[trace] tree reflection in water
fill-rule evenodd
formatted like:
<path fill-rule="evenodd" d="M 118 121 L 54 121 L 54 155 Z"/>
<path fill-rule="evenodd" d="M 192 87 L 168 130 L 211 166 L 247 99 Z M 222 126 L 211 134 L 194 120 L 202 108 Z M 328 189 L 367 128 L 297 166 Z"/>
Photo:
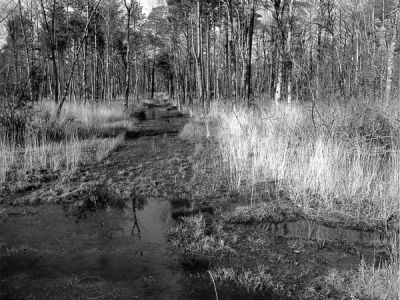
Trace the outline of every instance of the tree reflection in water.
<path fill-rule="evenodd" d="M 135 235 L 135 228 L 137 231 L 137 235 L 140 241 L 141 239 L 141 235 L 139 223 L 137 216 L 136 209 L 136 198 L 133 198 L 132 201 L 133 219 L 134 223 L 131 232 L 132 237 L 136 236 Z"/>

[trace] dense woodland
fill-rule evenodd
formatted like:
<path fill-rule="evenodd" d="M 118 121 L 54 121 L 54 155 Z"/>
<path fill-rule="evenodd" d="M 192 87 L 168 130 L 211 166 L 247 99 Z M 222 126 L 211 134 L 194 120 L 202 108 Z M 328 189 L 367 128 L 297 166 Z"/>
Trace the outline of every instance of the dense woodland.
<path fill-rule="evenodd" d="M 66 99 L 98 102 L 124 98 L 127 105 L 129 99 L 138 99 L 142 94 L 151 99 L 156 91 L 167 91 L 171 97 L 183 103 L 191 103 L 195 100 L 205 104 L 220 98 L 251 101 L 255 98 L 264 97 L 286 102 L 329 99 L 349 99 L 353 97 L 372 97 L 386 103 L 395 95 L 400 85 L 398 43 L 399 6 L 395 0 L 317 0 L 302 1 L 290 0 L 169 0 L 154 8 L 146 17 L 139 3 L 133 0 L 19 0 L 12 4 L 4 5 L 1 17 L 6 37 L 0 51 L 0 94 L 3 99 L 11 99 L 19 105 L 43 98 L 51 99 L 61 107 Z"/>

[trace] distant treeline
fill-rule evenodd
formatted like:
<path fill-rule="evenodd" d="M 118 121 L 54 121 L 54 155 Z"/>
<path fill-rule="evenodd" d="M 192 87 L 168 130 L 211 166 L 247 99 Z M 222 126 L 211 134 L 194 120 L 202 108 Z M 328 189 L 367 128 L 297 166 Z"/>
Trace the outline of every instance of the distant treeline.
<path fill-rule="evenodd" d="M 279 101 L 316 100 L 337 97 L 344 99 L 361 96 L 376 97 L 388 102 L 400 84 L 399 67 L 400 63 L 398 47 L 399 3 L 393 0 L 380 1 L 315 0 L 305 1 L 283 0 L 177 0 L 161 1 L 146 18 L 139 3 L 134 0 L 18 0 L 15 7 L 10 5 L 1 24 L 6 27 L 6 40 L 0 51 L 0 97 L 22 102 L 35 101 L 41 98 L 50 98 L 61 105 L 67 99 L 90 101 L 110 101 L 117 98 L 136 99 L 141 95 L 152 98 L 157 91 L 163 91 L 182 102 L 200 101 L 205 104 L 216 98 L 245 99 L 250 102 L 254 97 L 265 96 Z"/>

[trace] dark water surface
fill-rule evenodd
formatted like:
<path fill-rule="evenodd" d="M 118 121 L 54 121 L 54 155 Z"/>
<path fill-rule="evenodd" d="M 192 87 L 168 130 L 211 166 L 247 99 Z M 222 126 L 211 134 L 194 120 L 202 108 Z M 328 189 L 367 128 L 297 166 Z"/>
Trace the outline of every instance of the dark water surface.
<path fill-rule="evenodd" d="M 304 220 L 285 222 L 271 225 L 267 230 L 272 231 L 276 234 L 282 235 L 289 238 L 300 238 L 320 241 L 337 242 L 342 242 L 350 244 L 354 244 L 364 246 L 385 245 L 391 243 L 390 237 L 391 237 L 389 233 L 369 231 L 365 231 L 345 228 L 339 226 L 335 227 L 330 227 L 319 224 L 315 221 Z"/>
<path fill-rule="evenodd" d="M 159 199 L 140 199 L 127 202 L 124 208 L 112 209 L 107 205 L 104 209 L 83 212 L 79 203 L 69 206 L 41 206 L 36 208 L 33 214 L 15 216 L 0 222 L 0 299 L 215 299 L 214 288 L 207 273 L 197 274 L 183 268 L 174 254 L 167 247 L 166 232 L 172 224 L 170 202 Z M 365 246 L 387 242 L 387 238 L 378 234 L 346 229 L 324 227 L 312 222 L 302 220 L 271 225 L 263 230 L 267 237 L 285 236 L 289 238 L 301 238 L 325 241 L 345 241 Z M 235 289 L 228 286 L 218 286 L 219 299 L 258 299 L 238 293 Z M 287 241 L 274 238 L 273 247 L 287 247 Z M 333 251 L 331 255 L 343 256 L 340 251 Z M 375 251 L 369 255 L 376 255 Z"/>
<path fill-rule="evenodd" d="M 133 210 L 134 201 L 119 211 L 108 208 L 89 215 L 84 220 L 72 215 L 63 206 L 40 206 L 36 215 L 15 217 L 1 223 L 0 232 L 1 259 L 0 270 L 3 299 L 34 298 L 32 299 L 57 298 L 49 292 L 52 288 L 47 285 L 54 280 L 56 287 L 60 282 L 69 282 L 66 278 L 75 278 L 79 282 L 103 282 L 99 289 L 108 287 L 108 283 L 117 288 L 115 298 L 132 299 L 214 299 L 212 283 L 203 279 L 203 283 L 193 286 L 193 282 L 181 267 L 176 257 L 166 250 L 166 231 L 171 222 L 169 201 L 149 199 Z M 106 295 L 109 291 L 97 291 L 96 295 Z M 69 298 L 68 291 L 59 297 Z"/>

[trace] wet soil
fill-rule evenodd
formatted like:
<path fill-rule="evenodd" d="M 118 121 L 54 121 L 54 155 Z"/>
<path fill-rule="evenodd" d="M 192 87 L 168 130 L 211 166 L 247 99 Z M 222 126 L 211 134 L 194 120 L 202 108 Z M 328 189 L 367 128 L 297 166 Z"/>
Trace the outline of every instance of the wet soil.
<path fill-rule="evenodd" d="M 219 299 L 334 299 L 340 296 L 324 284 L 324 277 L 330 269 L 357 269 L 361 259 L 374 264 L 385 262 L 390 255 L 390 236 L 380 224 L 367 228 L 359 222 L 333 218 L 322 221 L 315 217 L 307 217 L 283 197 L 270 197 L 260 200 L 261 213 L 254 217 L 254 206 L 247 210 L 239 207 L 247 203 L 248 196 L 228 192 L 218 178 L 208 172 L 208 162 L 201 168 L 195 163 L 200 151 L 199 146 L 180 138 L 178 133 L 189 119 L 168 105 L 164 107 L 154 106 L 132 115 L 139 120 L 135 129 L 127 133 L 124 143 L 104 160 L 89 166 L 81 166 L 76 172 L 41 183 L 27 190 L 11 192 L 3 196 L 0 212 L 0 299 L 215 299 L 214 285 L 207 271 L 222 267 L 231 268 L 244 273 L 262 266 L 272 277 L 271 289 L 252 292 L 232 282 L 216 282 Z M 208 235 L 212 235 L 218 225 L 220 243 L 230 250 L 216 259 L 207 261 L 206 268 L 187 268 L 176 250 L 170 247 L 166 235 L 169 227 L 174 226 L 185 217 L 189 217 L 200 213 L 207 216 Z M 212 142 L 206 141 L 202 148 L 212 148 Z"/>

